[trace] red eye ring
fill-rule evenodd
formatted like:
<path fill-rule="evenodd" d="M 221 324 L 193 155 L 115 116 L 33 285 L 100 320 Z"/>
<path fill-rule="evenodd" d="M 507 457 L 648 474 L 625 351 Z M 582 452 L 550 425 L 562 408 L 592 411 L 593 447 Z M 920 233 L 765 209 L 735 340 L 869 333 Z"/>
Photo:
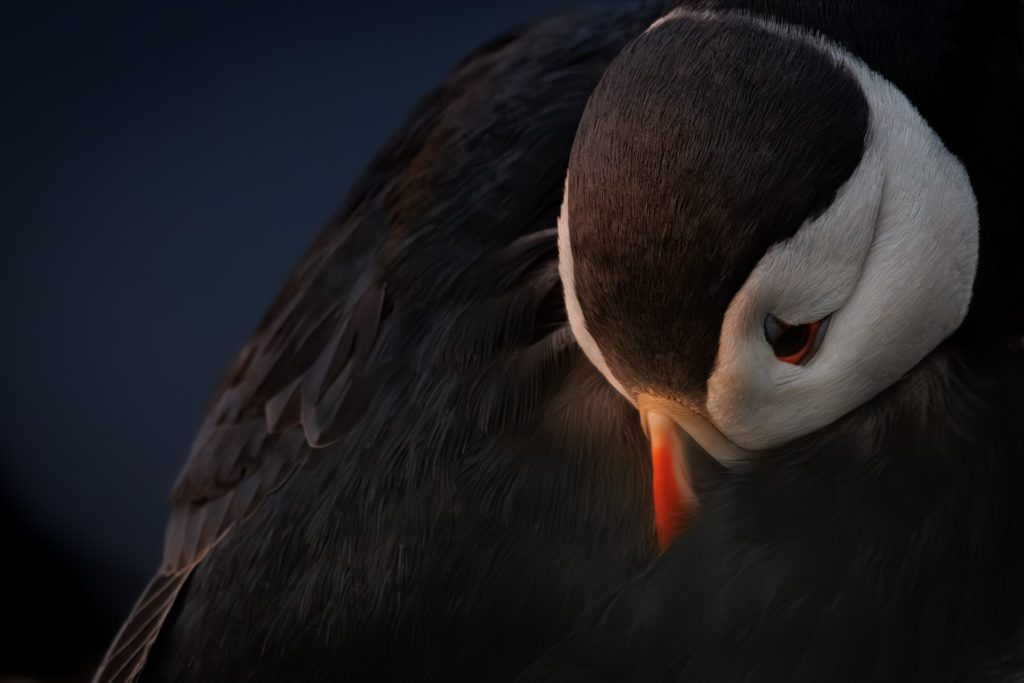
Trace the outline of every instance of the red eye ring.
<path fill-rule="evenodd" d="M 779 361 L 795 365 L 802 365 L 818 349 L 830 316 L 813 322 L 796 325 L 789 324 L 770 314 L 765 320 L 764 327 L 766 339 Z"/>

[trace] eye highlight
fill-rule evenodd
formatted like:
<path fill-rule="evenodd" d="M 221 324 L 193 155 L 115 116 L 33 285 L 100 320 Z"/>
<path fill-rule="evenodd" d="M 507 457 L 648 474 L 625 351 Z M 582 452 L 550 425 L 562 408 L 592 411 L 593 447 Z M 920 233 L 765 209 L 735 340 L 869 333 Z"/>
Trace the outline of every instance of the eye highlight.
<path fill-rule="evenodd" d="M 795 365 L 800 365 L 806 362 L 811 357 L 821 344 L 831 316 L 809 323 L 794 325 L 785 322 L 773 315 L 769 314 L 764 321 L 764 331 L 766 340 L 772 348 L 777 360 Z"/>

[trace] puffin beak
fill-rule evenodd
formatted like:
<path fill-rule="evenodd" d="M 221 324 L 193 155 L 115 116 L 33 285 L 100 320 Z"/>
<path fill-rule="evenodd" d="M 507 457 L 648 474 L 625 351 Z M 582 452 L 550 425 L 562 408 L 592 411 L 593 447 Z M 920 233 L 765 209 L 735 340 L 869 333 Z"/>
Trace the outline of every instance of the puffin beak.
<path fill-rule="evenodd" d="M 663 551 L 694 516 L 697 502 L 687 469 L 684 435 L 673 420 L 657 412 L 651 411 L 644 415 L 643 420 L 651 445 L 653 481 L 653 495 L 656 531 L 659 550 Z"/>
<path fill-rule="evenodd" d="M 659 549 L 664 550 L 673 540 L 695 517 L 698 508 L 695 481 L 702 481 L 714 471 L 722 471 L 748 458 L 750 454 L 729 441 L 707 420 L 680 406 L 662 403 L 641 412 L 642 425 L 651 443 L 655 521 Z"/>

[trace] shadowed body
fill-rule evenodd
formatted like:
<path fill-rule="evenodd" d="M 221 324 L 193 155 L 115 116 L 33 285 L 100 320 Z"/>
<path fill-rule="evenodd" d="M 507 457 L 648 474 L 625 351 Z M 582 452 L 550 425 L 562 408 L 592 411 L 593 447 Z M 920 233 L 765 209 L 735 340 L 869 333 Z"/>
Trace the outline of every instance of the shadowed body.
<path fill-rule="evenodd" d="M 530 672 L 554 680 L 747 677 L 821 673 L 813 657 L 803 670 L 807 641 L 841 649 L 827 662 L 855 662 L 880 610 L 902 627 L 941 610 L 910 660 L 867 654 L 855 672 L 933 671 L 917 655 L 937 651 L 965 656 L 950 671 L 974 671 L 1008 651 L 995 645 L 1012 627 L 1001 619 L 1016 608 L 1016 586 L 998 567 L 1016 567 L 1015 523 L 1003 495 L 1017 486 L 1015 435 L 979 441 L 982 431 L 1017 406 L 1008 399 L 979 411 L 1017 386 L 1017 350 L 987 366 L 977 361 L 1019 334 L 1021 277 L 1000 255 L 1019 253 L 1021 167 L 1003 175 L 1005 163 L 1020 158 L 1021 135 L 1003 135 L 1022 112 L 1018 72 L 1008 67 L 1007 6 L 978 18 L 957 2 L 893 4 L 865 0 L 834 6 L 821 3 L 714 3 L 715 11 L 739 8 L 823 33 L 859 56 L 906 94 L 971 177 L 984 236 L 971 313 L 959 332 L 914 374 L 820 433 L 769 450 L 748 470 L 711 471 L 694 485 L 702 507 L 695 527 L 604 609 L 584 613 L 648 565 L 655 552 L 650 461 L 637 412 L 581 353 L 563 307 L 555 229 L 573 142 L 588 98 L 613 57 L 671 7 L 660 4 L 581 12 L 514 33 L 473 55 L 425 102 L 377 159 L 298 269 L 223 384 L 176 487 L 163 567 L 115 643 L 97 680 L 199 681 L 250 680 L 509 680 L 578 625 L 575 634 Z M 859 584 L 840 604 L 838 631 L 814 627 L 848 569 L 863 561 L 863 578 L 896 576 L 890 592 Z M 745 278 L 730 272 L 717 303 L 689 341 L 716 341 L 725 306 Z M 794 213 L 821 210 L 856 166 L 838 164 L 833 184 Z M 694 349 L 701 361 L 674 375 L 713 370 L 714 349 Z M 985 583 L 1006 588 L 1003 605 L 970 591 Z M 928 604 L 926 598 L 946 589 L 969 589 L 963 600 Z M 964 636 L 954 624 L 962 606 L 968 622 L 993 624 Z M 1009 520 L 994 536 L 975 533 L 992 519 Z M 796 230 L 798 215 L 762 248 Z M 937 519 L 949 535 L 923 533 Z M 707 376 L 679 385 L 701 391 Z M 906 645 L 910 629 L 892 635 Z M 992 94 L 1009 83 L 1012 96 Z"/>

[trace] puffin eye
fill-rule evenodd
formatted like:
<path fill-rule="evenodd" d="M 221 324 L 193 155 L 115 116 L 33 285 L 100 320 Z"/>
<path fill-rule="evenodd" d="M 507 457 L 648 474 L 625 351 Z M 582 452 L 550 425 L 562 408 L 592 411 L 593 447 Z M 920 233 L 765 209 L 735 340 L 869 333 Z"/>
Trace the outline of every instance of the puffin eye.
<path fill-rule="evenodd" d="M 803 364 L 810 358 L 820 345 L 829 322 L 830 316 L 810 323 L 794 325 L 785 322 L 770 313 L 766 318 L 764 324 L 765 337 L 778 360 L 795 365 Z"/>

